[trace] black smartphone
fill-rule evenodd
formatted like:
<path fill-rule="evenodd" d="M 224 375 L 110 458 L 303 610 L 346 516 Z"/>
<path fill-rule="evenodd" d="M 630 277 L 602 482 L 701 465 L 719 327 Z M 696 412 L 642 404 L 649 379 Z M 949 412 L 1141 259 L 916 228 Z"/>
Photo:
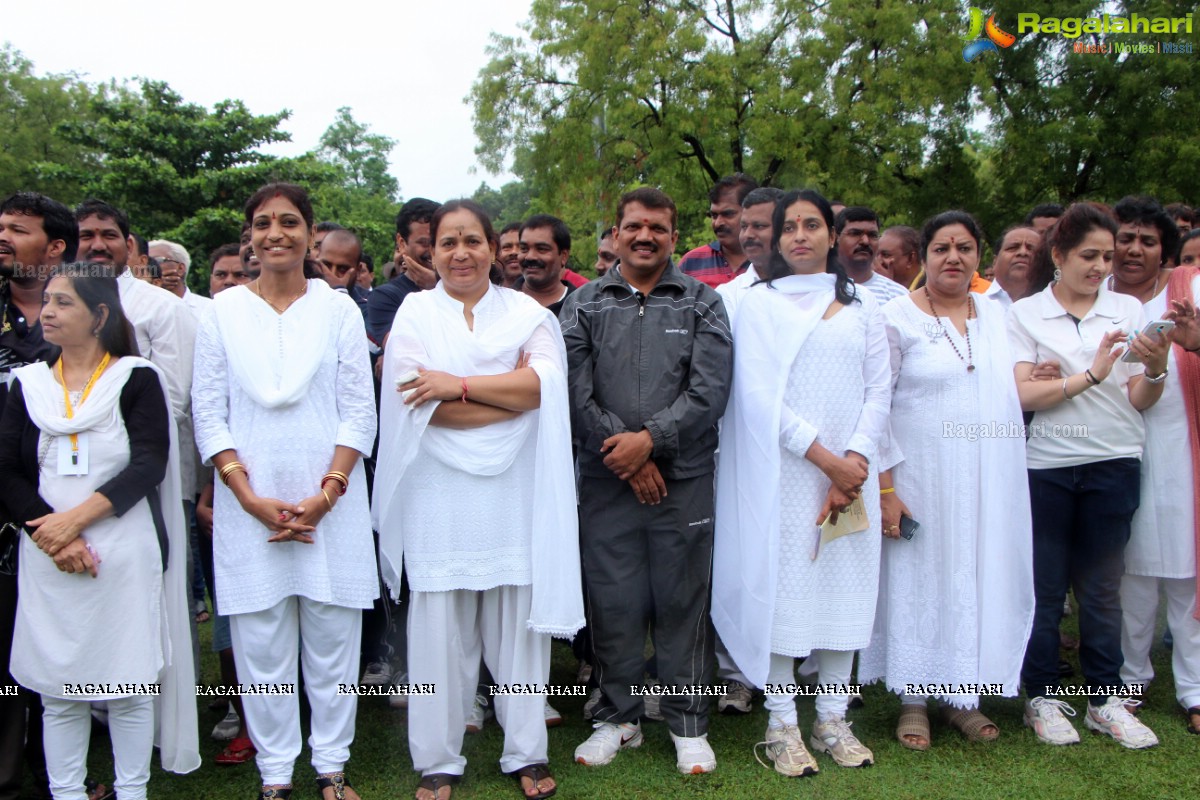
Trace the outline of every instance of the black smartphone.
<path fill-rule="evenodd" d="M 921 525 L 911 517 L 906 515 L 902 515 L 900 521 L 900 536 L 907 540 L 911 540 Z"/>

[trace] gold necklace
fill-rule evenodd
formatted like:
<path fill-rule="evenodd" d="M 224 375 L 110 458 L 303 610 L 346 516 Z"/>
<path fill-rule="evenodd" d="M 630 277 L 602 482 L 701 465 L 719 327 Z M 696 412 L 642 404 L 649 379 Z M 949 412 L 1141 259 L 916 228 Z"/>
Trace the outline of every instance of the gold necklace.
<path fill-rule="evenodd" d="M 283 314 L 289 307 L 307 292 L 308 285 L 306 280 L 303 289 L 286 303 L 283 308 L 278 307 L 263 295 L 259 281 L 255 280 L 254 285 L 256 294 L 274 310 L 279 314 Z"/>

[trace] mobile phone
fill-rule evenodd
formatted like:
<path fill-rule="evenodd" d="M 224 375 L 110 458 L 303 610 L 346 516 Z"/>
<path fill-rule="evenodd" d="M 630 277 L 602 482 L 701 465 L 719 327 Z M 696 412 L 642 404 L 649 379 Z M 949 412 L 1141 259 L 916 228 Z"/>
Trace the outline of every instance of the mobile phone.
<path fill-rule="evenodd" d="M 1149 324 L 1142 332 L 1148 335 L 1161 338 L 1167 336 L 1175 327 L 1175 323 L 1170 320 L 1158 320 Z M 1129 347 L 1122 357 L 1122 361 L 1129 362 L 1140 362 L 1140 357 Z"/>
<path fill-rule="evenodd" d="M 906 540 L 911 540 L 920 527 L 920 524 L 911 517 L 907 515 L 901 515 L 899 526 L 900 528 L 900 536 Z"/>

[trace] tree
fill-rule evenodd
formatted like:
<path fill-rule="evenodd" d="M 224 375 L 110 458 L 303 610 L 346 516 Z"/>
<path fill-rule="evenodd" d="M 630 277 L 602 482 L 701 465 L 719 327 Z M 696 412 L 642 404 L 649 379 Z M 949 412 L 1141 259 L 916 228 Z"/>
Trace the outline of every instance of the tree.
<path fill-rule="evenodd" d="M 529 187 L 521 181 L 510 181 L 498 189 L 493 189 L 486 182 L 482 182 L 470 198 L 485 208 L 491 218 L 493 225 L 497 230 L 511 222 L 519 222 L 531 214 L 531 200 Z"/>
<path fill-rule="evenodd" d="M 88 148 L 67 140 L 56 132 L 58 125 L 69 120 L 93 120 L 89 103 L 94 94 L 114 91 L 105 87 L 92 88 L 74 76 L 35 76 L 33 64 L 7 43 L 0 50 L 0 122 L 5 134 L 0 140 L 0 198 L 22 190 L 36 190 L 69 205 L 81 199 L 82 189 L 77 179 L 67 176 L 55 178 L 42 175 L 37 168 L 39 163 L 49 162 L 69 166 L 72 172 L 82 173 L 95 165 L 96 159 Z"/>
<path fill-rule="evenodd" d="M 565 218 L 608 218 L 620 192 L 639 183 L 659 184 L 679 203 L 684 243 L 705 240 L 706 190 L 717 177 L 736 171 L 748 172 L 765 184 L 812 185 L 850 201 L 874 205 L 885 216 L 903 216 L 977 193 L 971 168 L 960 156 L 972 110 L 972 90 L 979 77 L 962 62 L 957 36 L 963 19 L 959 3 L 942 0 L 921 3 L 784 0 L 648 0 L 636 4 L 618 0 L 534 1 L 523 37 L 493 36 L 491 57 L 472 90 L 479 159 L 485 167 L 497 172 L 512 158 L 514 171 L 530 184 L 535 202 L 552 203 Z"/>
<path fill-rule="evenodd" d="M 388 173 L 388 156 L 396 144 L 396 140 L 382 135 L 369 133 L 369 127 L 354 120 L 350 107 L 340 107 L 334 122 L 320 138 L 319 157 L 337 166 L 345 173 L 348 187 L 392 201 L 397 199 L 399 191 L 398 181 Z"/>

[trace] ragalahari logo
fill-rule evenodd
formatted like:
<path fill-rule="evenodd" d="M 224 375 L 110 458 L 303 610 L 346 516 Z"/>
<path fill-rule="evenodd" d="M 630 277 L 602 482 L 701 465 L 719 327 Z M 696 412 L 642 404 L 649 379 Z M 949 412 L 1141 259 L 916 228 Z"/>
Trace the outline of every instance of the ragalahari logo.
<path fill-rule="evenodd" d="M 998 53 L 1000 48 L 1007 48 L 1016 42 L 1016 36 L 1006 32 L 998 27 L 995 22 L 995 14 L 989 15 L 985 24 L 983 10 L 972 6 L 969 10 L 969 32 L 962 38 L 969 41 L 963 48 L 963 57 L 966 62 L 972 62 L 985 53 L 991 51 Z"/>

